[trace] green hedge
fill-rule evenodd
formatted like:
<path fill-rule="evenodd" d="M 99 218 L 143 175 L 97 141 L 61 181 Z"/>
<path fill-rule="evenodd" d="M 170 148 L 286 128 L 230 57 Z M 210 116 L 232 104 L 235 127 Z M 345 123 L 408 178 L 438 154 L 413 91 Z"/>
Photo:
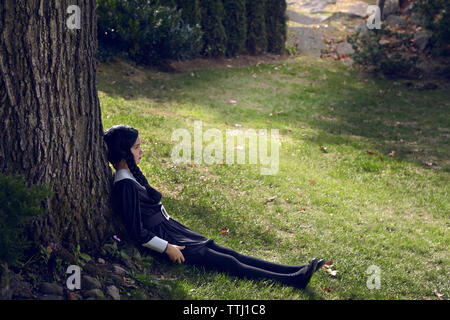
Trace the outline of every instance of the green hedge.
<path fill-rule="evenodd" d="M 223 23 L 227 37 L 227 41 L 226 50 L 227 56 L 234 56 L 238 54 L 244 53 L 246 50 L 247 28 L 246 7 L 246 0 L 223 0 L 223 2 L 225 13 Z"/>
<path fill-rule="evenodd" d="M 203 47 L 201 51 L 201 55 L 208 57 L 215 57 L 224 56 L 226 52 L 227 37 L 225 31 L 222 21 L 224 14 L 224 10 L 222 0 L 200 0 L 201 12 L 201 26 L 203 34 Z"/>
<path fill-rule="evenodd" d="M 287 25 L 286 10 L 287 6 L 286 4 L 286 0 L 266 0 L 266 18 L 265 25 L 266 23 L 267 45 L 267 51 L 274 53 L 281 53 L 285 51 L 285 42 L 287 35 Z"/>
<path fill-rule="evenodd" d="M 191 26 L 183 21 L 181 12 L 175 8 L 175 1 L 168 1 L 172 7 L 162 6 L 165 1 L 131 0 L 97 0 L 99 57 L 102 61 L 106 61 L 117 55 L 130 59 L 139 64 L 158 64 L 167 59 L 180 60 L 192 58 L 197 54 L 198 44 L 201 38 L 200 28 L 196 26 Z"/>
<path fill-rule="evenodd" d="M 247 49 L 250 54 L 260 54 L 267 51 L 267 42 L 266 25 L 265 21 L 266 13 L 265 8 L 266 0 L 247 0 L 246 4 L 247 18 Z"/>
<path fill-rule="evenodd" d="M 285 51 L 286 29 L 286 0 L 97 0 L 98 6 L 97 10 L 98 22 L 99 57 L 102 61 L 106 61 L 117 55 L 130 59 L 140 64 L 157 64 L 167 59 L 174 60 L 188 59 L 199 56 L 212 57 L 226 56 L 231 57 L 241 53 L 260 54 L 266 52 L 281 53 Z"/>

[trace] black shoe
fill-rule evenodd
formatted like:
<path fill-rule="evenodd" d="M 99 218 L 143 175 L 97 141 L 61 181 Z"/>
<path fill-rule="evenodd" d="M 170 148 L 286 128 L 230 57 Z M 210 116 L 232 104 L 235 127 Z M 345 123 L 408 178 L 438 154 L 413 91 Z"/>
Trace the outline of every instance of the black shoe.
<path fill-rule="evenodd" d="M 312 276 L 316 270 L 318 262 L 317 258 L 313 258 L 305 268 L 307 268 L 305 273 L 303 271 L 299 274 L 300 280 L 299 278 L 299 282 L 296 283 L 296 287 L 298 287 L 302 289 L 306 288 Z"/>
<path fill-rule="evenodd" d="M 325 259 L 322 259 L 318 261 L 315 271 L 317 271 L 325 265 L 326 261 Z"/>

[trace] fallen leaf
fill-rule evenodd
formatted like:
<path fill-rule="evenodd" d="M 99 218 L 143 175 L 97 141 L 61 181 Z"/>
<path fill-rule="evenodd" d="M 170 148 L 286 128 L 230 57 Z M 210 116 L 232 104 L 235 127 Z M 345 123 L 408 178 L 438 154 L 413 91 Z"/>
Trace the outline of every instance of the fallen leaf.
<path fill-rule="evenodd" d="M 229 229 L 225 228 L 222 228 L 220 232 L 221 235 L 227 235 L 229 233 Z"/>
<path fill-rule="evenodd" d="M 73 292 L 68 292 L 68 298 L 66 299 L 71 300 L 76 300 L 78 299 L 77 295 Z"/>
<path fill-rule="evenodd" d="M 311 184 L 314 184 L 315 182 L 315 180 L 309 180 L 310 185 Z"/>
<path fill-rule="evenodd" d="M 329 261 L 327 261 L 324 265 L 325 268 L 328 268 L 332 266 L 333 265 L 333 261 L 331 260 Z"/>
<path fill-rule="evenodd" d="M 194 166 L 193 162 L 190 162 L 186 164 L 190 167 L 193 167 Z"/>
<path fill-rule="evenodd" d="M 367 150 L 365 152 L 369 155 L 374 155 L 375 153 L 371 151 Z"/>
<path fill-rule="evenodd" d="M 335 270 L 331 270 L 331 268 L 327 268 L 325 269 L 327 273 L 328 273 L 332 276 L 335 277 L 337 273 L 337 271 Z"/>
<path fill-rule="evenodd" d="M 305 211 L 306 211 L 306 208 L 300 208 L 300 210 Z"/>
<path fill-rule="evenodd" d="M 434 291 L 433 291 L 436 296 L 437 296 L 439 300 L 445 300 L 441 297 L 443 297 L 443 294 L 441 294 L 436 290 L 438 289 L 434 289 Z"/>
<path fill-rule="evenodd" d="M 302 194 L 300 192 L 298 195 L 297 193 L 298 197 L 302 197 Z"/>

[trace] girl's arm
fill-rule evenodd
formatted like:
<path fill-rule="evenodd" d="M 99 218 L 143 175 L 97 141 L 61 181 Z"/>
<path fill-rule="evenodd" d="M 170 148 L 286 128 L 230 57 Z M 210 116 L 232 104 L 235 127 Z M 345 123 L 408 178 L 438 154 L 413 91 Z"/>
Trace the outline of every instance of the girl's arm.
<path fill-rule="evenodd" d="M 129 179 L 124 179 L 118 182 L 120 189 L 119 191 L 121 196 L 121 210 L 125 226 L 131 238 L 140 244 L 146 247 L 161 253 L 165 252 L 168 245 L 167 241 L 158 237 L 153 233 L 143 227 L 139 202 L 139 197 L 138 192 L 132 181 L 126 181 Z"/>

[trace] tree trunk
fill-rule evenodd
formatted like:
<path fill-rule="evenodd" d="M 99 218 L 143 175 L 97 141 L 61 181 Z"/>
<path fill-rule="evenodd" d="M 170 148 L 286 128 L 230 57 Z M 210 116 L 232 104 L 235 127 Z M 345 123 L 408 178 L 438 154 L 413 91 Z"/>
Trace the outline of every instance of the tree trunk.
<path fill-rule="evenodd" d="M 42 205 L 47 213 L 35 219 L 29 229 L 30 240 L 37 244 L 46 245 L 56 243 L 68 248 L 74 248 L 77 244 L 88 250 L 98 247 L 102 240 L 117 229 L 118 222 L 110 207 L 111 170 L 107 163 L 100 109 L 96 85 L 97 20 L 95 12 L 96 0 L 61 1 L 31 0 L 1 0 L 0 5 L 0 117 L 3 129 L 0 134 L 0 171 L 6 173 L 18 173 L 24 176 L 28 184 L 51 184 L 53 193 Z M 65 22 L 74 14 L 67 12 L 69 6 L 75 2 L 81 10 L 81 29 L 69 29 Z"/>

